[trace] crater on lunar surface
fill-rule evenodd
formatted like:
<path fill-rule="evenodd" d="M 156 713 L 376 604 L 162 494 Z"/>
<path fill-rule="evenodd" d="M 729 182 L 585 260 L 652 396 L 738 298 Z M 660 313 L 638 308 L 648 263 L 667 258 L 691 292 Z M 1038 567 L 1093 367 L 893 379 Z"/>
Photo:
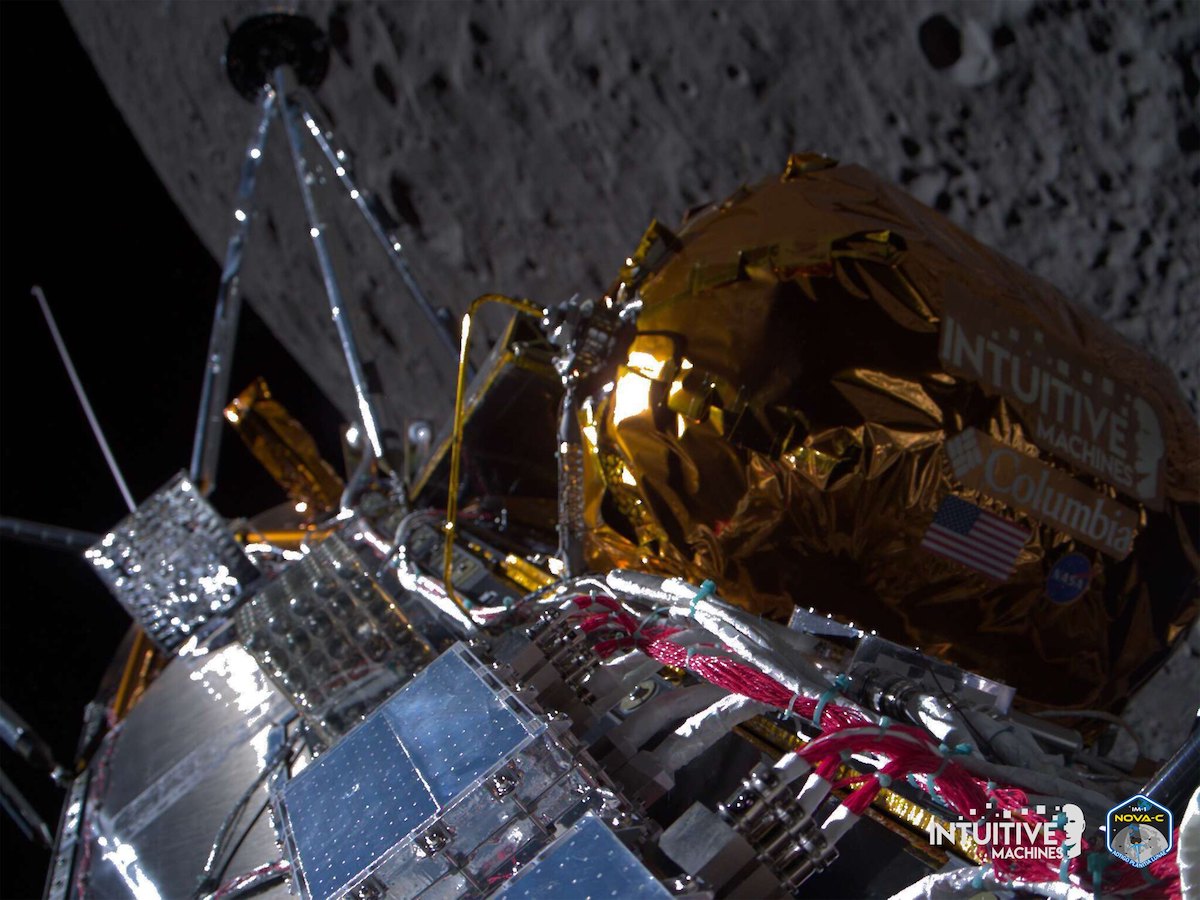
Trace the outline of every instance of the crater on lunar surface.
<path fill-rule="evenodd" d="M 872 168 L 1049 281 L 1170 366 L 1196 409 L 1200 359 L 1200 226 L 1194 214 L 1200 182 L 1196 112 L 1200 9 L 1194 5 L 991 2 L 695 3 L 304 3 L 297 7 L 328 31 L 334 54 L 317 103 L 356 158 L 360 181 L 380 196 L 428 293 L 457 320 L 472 298 L 489 290 L 527 296 L 546 304 L 603 291 L 652 218 L 673 224 L 690 207 L 779 172 L 789 152 L 809 149 Z M 156 4 L 67 0 L 68 14 L 136 136 L 195 229 L 218 259 L 227 240 L 239 159 L 256 115 L 226 82 L 220 62 L 229 31 L 262 5 L 244 1 Z M 244 278 L 247 296 L 292 353 L 348 415 L 355 403 L 324 303 L 281 133 L 267 152 Z M 454 367 L 344 198 L 330 194 L 322 202 L 338 230 L 345 294 L 354 303 L 370 302 L 382 329 L 361 328 L 365 355 L 376 359 L 392 415 L 445 419 Z M 484 319 L 488 337 L 496 336 L 501 319 Z"/>
<path fill-rule="evenodd" d="M 296 4 L 328 31 L 333 49 L 329 76 L 316 94 L 316 107 L 354 156 L 360 182 L 377 193 L 429 295 L 457 320 L 473 297 L 492 290 L 547 303 L 603 291 L 652 218 L 674 224 L 687 209 L 779 172 L 790 151 L 816 151 L 877 171 L 1051 283 L 1170 367 L 1194 410 L 1200 406 L 1200 133 L 1196 126 L 1200 63 L 1200 5 L 1167 3 L 895 2 L 784 3 L 548 2 L 343 3 L 321 1 Z M 217 259 L 228 237 L 238 166 L 256 114 L 228 85 L 219 63 L 230 31 L 262 5 L 244 0 L 156 4 L 65 0 L 68 15 L 127 121 L 181 209 Z M 264 162 L 243 282 L 249 301 L 344 414 L 352 417 L 355 403 L 328 312 L 282 135 L 275 134 Z M 372 237 L 340 196 L 322 195 L 364 355 L 373 360 L 393 423 L 412 416 L 443 423 L 450 409 L 454 364 L 412 305 Z M 1200 625 L 1126 714 L 1153 753 L 1168 755 L 1196 715 L 1193 686 L 1200 663 Z M 484 318 L 484 336 L 495 338 L 503 319 Z M 1115 753 L 1137 756 L 1128 737 L 1121 734 Z"/>

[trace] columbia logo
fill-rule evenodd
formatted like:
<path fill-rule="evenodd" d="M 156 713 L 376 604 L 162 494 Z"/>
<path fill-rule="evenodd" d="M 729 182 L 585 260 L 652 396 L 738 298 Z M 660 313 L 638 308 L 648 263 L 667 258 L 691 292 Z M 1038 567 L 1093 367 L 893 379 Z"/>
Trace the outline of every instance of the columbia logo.
<path fill-rule="evenodd" d="M 983 454 L 979 447 L 975 430 L 969 429 L 949 440 L 944 445 L 950 460 L 953 471 L 956 477 L 960 479 L 969 472 L 983 464 Z"/>

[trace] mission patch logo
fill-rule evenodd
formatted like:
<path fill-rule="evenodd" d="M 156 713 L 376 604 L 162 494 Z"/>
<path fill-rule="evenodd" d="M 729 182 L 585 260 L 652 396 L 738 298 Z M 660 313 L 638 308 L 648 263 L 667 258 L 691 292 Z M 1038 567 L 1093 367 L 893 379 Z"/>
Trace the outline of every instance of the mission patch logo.
<path fill-rule="evenodd" d="M 1107 845 L 1111 853 L 1128 864 L 1137 868 L 1144 868 L 1170 851 L 1173 841 L 1173 821 L 1171 812 L 1143 795 L 1136 795 L 1110 810 L 1107 815 Z"/>

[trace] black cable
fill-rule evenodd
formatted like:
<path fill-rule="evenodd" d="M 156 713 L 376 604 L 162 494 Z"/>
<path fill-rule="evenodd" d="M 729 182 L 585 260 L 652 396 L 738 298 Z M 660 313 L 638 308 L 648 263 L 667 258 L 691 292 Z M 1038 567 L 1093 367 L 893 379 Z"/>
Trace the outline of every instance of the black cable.
<path fill-rule="evenodd" d="M 990 741 L 986 739 L 971 723 L 953 698 L 946 690 L 937 674 L 927 662 L 924 669 L 930 674 L 943 698 L 952 711 L 956 713 L 976 741 L 976 745 L 982 750 L 986 749 L 988 757 L 993 756 L 995 752 Z"/>
<path fill-rule="evenodd" d="M 1200 730 L 1193 729 L 1173 755 L 1144 786 L 1140 793 L 1171 810 L 1177 821 L 1181 819 L 1189 799 L 1197 786 L 1197 773 L 1200 769 Z"/>
<path fill-rule="evenodd" d="M 13 822 L 19 828 L 26 839 L 37 845 L 50 848 L 53 844 L 53 837 L 44 821 L 3 772 L 0 772 L 0 808 Z"/>
<path fill-rule="evenodd" d="M 235 898 L 243 898 L 255 896 L 287 878 L 289 873 L 287 867 L 259 875 L 223 894 L 221 900 L 235 900 Z M 247 877 L 239 876 L 239 879 Z"/>
<path fill-rule="evenodd" d="M 270 804 L 269 796 L 262 802 L 257 811 L 242 831 L 240 837 L 227 846 L 227 850 L 224 854 L 224 861 L 214 869 L 210 876 L 210 880 L 214 887 L 209 890 L 215 890 L 215 886 L 221 884 L 229 867 L 237 853 L 241 845 L 249 835 L 259 819 Z"/>
<path fill-rule="evenodd" d="M 290 754 L 295 748 L 303 732 L 299 732 L 292 739 L 278 748 L 276 752 L 266 763 L 247 790 L 243 793 L 219 828 L 196 888 L 195 897 L 199 898 L 214 891 L 219 885 L 219 875 L 214 874 L 214 868 L 218 859 L 223 853 L 230 834 L 253 796 L 272 774 L 283 764 L 288 761 Z"/>

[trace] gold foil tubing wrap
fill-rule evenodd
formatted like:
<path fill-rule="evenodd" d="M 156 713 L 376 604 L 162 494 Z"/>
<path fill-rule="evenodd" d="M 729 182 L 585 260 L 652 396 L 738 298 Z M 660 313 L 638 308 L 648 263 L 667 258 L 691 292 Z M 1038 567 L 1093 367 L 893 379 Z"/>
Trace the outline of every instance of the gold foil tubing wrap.
<path fill-rule="evenodd" d="M 307 539 L 319 539 L 326 533 L 315 530 L 295 529 L 285 529 L 281 530 L 247 531 L 237 536 L 245 544 L 264 543 L 283 549 L 299 550 Z"/>
<path fill-rule="evenodd" d="M 937 856 L 940 852 L 925 840 L 931 825 L 938 825 L 946 832 L 950 831 L 948 821 L 938 816 L 916 803 L 887 788 L 881 788 L 871 805 L 892 821 L 883 823 L 894 832 L 900 834 L 926 854 Z M 755 717 L 740 727 L 759 749 L 767 749 L 778 757 L 784 753 L 801 747 L 805 742 L 764 717 Z M 965 830 L 954 830 L 954 846 L 963 857 L 979 863 L 984 861 L 978 846 Z M 840 765 L 834 781 L 857 776 L 865 782 L 866 776 L 851 767 Z M 904 828 L 898 831 L 892 823 L 897 823 Z M 852 782 L 851 788 L 859 787 L 859 782 Z"/>
<path fill-rule="evenodd" d="M 1171 372 L 1040 280 L 976 241 L 937 213 L 859 168 L 798 155 L 785 173 L 690 216 L 677 236 L 655 224 L 624 268 L 612 296 L 638 294 L 644 303 L 614 372 L 580 394 L 587 445 L 585 493 L 588 563 L 596 571 L 622 565 L 716 582 L 723 597 L 759 614 L 784 621 L 795 605 L 811 606 L 1015 687 L 1024 707 L 1117 708 L 1156 668 L 1198 612 L 1200 432 Z M 921 546 L 943 501 L 954 497 L 1029 533 L 992 575 Z M 1003 489 L 982 489 L 996 453 L 1007 466 Z"/>
<path fill-rule="evenodd" d="M 492 568 L 502 574 L 515 585 L 531 593 L 554 584 L 558 578 L 519 556 L 487 547 L 477 542 L 475 538 L 466 532 L 457 532 L 457 540 L 472 553 L 483 560 Z"/>
<path fill-rule="evenodd" d="M 135 634 L 112 704 L 112 714 L 117 721 L 123 719 L 138 701 L 151 680 L 151 672 L 155 659 L 155 649 L 144 632 L 138 628 Z"/>
<path fill-rule="evenodd" d="M 558 579 L 554 576 L 542 570 L 526 560 L 509 553 L 500 563 L 500 569 L 507 578 L 520 587 L 530 593 L 555 583 Z"/>
<path fill-rule="evenodd" d="M 320 456 L 312 436 L 272 395 L 264 379 L 256 378 L 224 411 L 225 418 L 239 435 L 255 457 L 285 491 L 292 503 L 307 503 L 309 518 L 316 519 L 338 510 L 344 484 L 331 466 Z"/>
<path fill-rule="evenodd" d="M 948 821 L 932 813 L 920 805 L 884 787 L 872 801 L 872 806 L 894 821 L 921 835 L 928 835 L 931 826 L 936 825 L 945 833 L 950 831 Z M 963 857 L 983 864 L 984 858 L 977 844 L 961 830 L 954 831 L 953 845 Z M 835 776 L 838 780 L 859 774 L 854 770 L 842 765 Z M 924 852 L 933 854 L 938 851 L 931 845 L 923 846 Z M 852 787 L 859 787 L 859 782 L 852 782 Z"/>

